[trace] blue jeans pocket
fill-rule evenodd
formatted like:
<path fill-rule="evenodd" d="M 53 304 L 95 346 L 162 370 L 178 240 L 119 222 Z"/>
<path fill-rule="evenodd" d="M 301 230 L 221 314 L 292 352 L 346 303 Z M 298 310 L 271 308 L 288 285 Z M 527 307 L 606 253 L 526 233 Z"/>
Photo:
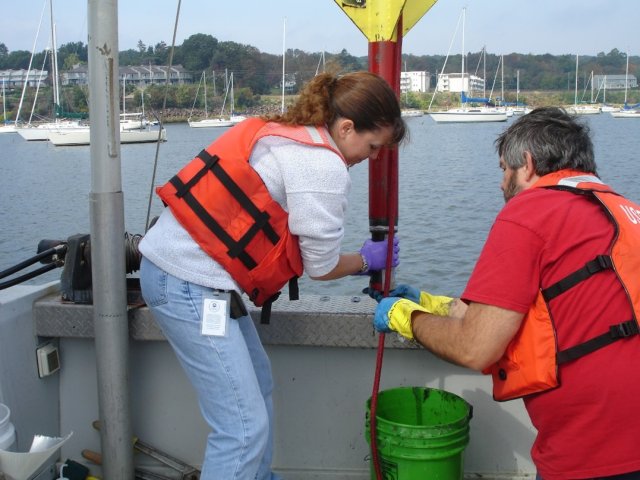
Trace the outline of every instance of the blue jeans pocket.
<path fill-rule="evenodd" d="M 167 288 L 167 281 L 169 275 L 143 256 L 140 268 L 140 279 L 142 294 L 145 301 L 149 307 L 154 307 L 168 303 Z"/>

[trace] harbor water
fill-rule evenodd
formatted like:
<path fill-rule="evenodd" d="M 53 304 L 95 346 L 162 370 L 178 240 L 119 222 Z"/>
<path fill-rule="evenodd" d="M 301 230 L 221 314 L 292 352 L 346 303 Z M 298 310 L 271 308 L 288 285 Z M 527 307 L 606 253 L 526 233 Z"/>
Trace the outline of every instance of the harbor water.
<path fill-rule="evenodd" d="M 406 118 L 410 131 L 410 140 L 401 147 L 399 157 L 399 204 L 398 235 L 400 239 L 401 262 L 395 273 L 395 283 L 409 283 L 440 294 L 459 295 L 463 289 L 495 216 L 504 203 L 499 187 L 502 175 L 493 141 L 516 117 L 504 123 L 452 124 L 436 124 L 429 116 Z M 89 233 L 90 154 L 88 146 L 72 147 L 56 147 L 46 142 L 27 142 L 17 134 L 0 134 L 0 176 L 1 186 L 0 231 L 0 271 L 35 255 L 38 242 L 43 239 L 65 239 L 77 233 Z M 640 184 L 638 180 L 637 152 L 640 148 L 640 121 L 615 119 L 606 113 L 580 118 L 591 127 L 600 177 L 621 193 L 640 202 Z M 154 144 L 122 145 L 122 181 L 125 203 L 125 230 L 130 233 L 144 233 L 157 148 Z M 185 124 L 169 124 L 167 128 L 167 142 L 159 146 L 155 184 L 161 184 L 226 129 L 194 129 Z M 368 226 L 368 173 L 367 162 L 351 168 L 352 186 L 345 230 L 344 251 L 355 251 L 370 234 Z M 303 277 L 300 283 L 301 295 L 358 295 L 367 282 L 361 276 L 329 282 L 315 282 Z M 57 269 L 27 282 L 41 283 L 59 278 L 61 270 Z M 151 218 L 164 208 L 154 194 L 151 205 Z"/>

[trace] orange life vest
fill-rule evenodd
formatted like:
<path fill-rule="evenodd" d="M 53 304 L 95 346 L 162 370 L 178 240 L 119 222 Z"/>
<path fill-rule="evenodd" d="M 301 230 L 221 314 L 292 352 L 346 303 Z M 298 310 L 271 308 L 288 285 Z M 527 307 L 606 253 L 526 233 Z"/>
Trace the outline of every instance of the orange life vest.
<path fill-rule="evenodd" d="M 341 153 L 333 146 L 325 129 L 317 127 L 289 126 L 256 118 L 250 118 L 231 128 L 200 153 L 168 182 L 156 190 L 163 202 L 169 207 L 176 218 L 205 252 L 222 265 L 255 304 L 263 307 L 263 314 L 285 284 L 303 274 L 303 266 L 297 237 L 288 229 L 288 214 L 272 197 L 261 178 L 248 162 L 256 141 L 266 136 L 279 136 L 304 144 L 328 148 L 344 159 Z"/>
<path fill-rule="evenodd" d="M 620 196 L 594 176 L 571 170 L 564 170 L 543 176 L 534 186 L 564 190 L 591 196 L 597 199 L 614 226 L 616 234 L 608 253 L 600 255 L 553 285 L 540 290 L 533 304 L 524 318 L 520 329 L 508 346 L 502 358 L 483 372 L 493 375 L 493 398 L 500 401 L 517 398 L 555 388 L 560 385 L 559 366 L 619 340 L 639 334 L 640 301 L 640 206 Z M 610 326 L 609 330 L 585 342 L 561 351 L 557 350 L 556 334 L 549 308 L 549 301 L 559 295 L 563 294 L 580 282 L 601 271 L 612 269 L 623 286 L 633 310 L 633 318 Z"/>

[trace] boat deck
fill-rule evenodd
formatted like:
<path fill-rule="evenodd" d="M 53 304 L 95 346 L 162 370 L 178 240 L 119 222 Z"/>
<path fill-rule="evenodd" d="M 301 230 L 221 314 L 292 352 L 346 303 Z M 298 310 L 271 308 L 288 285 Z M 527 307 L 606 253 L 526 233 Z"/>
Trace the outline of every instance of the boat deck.
<path fill-rule="evenodd" d="M 274 303 L 270 325 L 259 324 L 259 309 L 250 310 L 271 361 L 274 377 L 275 443 L 274 470 L 287 480 L 369 479 L 370 452 L 365 436 L 365 403 L 371 395 L 379 337 L 370 325 L 375 304 L 369 297 L 303 296 L 297 302 L 282 298 Z M 55 285 L 33 291 L 25 287 L 11 295 L 13 288 L 0 293 L 0 352 L 17 345 L 20 352 L 12 363 L 12 378 L 4 374 L 0 386 L 6 403 L 11 404 L 14 424 L 20 433 L 19 447 L 24 448 L 32 434 L 63 435 L 75 432 L 62 449 L 61 458 L 83 462 L 82 449 L 100 450 L 100 437 L 91 424 L 99 417 L 92 305 L 63 303 Z M 441 389 L 461 396 L 473 406 L 468 445 L 464 452 L 465 478 L 505 479 L 533 479 L 536 473 L 528 455 L 535 433 L 520 401 L 500 403 L 492 401 L 489 377 L 443 362 L 416 345 L 399 340 L 395 335 L 386 335 L 380 390 L 404 386 L 419 386 Z M 128 315 L 130 339 L 130 401 L 132 429 L 136 437 L 192 465 L 200 464 L 207 433 L 193 390 L 148 309 L 136 301 L 136 292 L 132 292 Z M 33 378 L 34 354 L 34 332 L 38 342 L 51 341 L 59 348 L 61 369 L 44 379 Z M 158 469 L 157 462 L 141 454 L 135 457 L 136 465 Z M 93 475 L 100 474 L 99 467 L 89 466 Z M 11 327 L 11 338 L 3 334 Z M 28 376 L 28 382 L 17 381 Z"/>

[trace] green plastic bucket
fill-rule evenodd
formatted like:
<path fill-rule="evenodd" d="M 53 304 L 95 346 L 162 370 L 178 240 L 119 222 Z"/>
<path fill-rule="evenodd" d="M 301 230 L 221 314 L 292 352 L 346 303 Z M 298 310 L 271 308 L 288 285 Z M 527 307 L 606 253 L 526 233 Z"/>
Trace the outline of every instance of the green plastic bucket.
<path fill-rule="evenodd" d="M 383 480 L 454 480 L 463 478 L 463 452 L 469 441 L 469 422 L 472 416 L 472 406 L 459 396 L 442 390 L 419 387 L 402 387 L 379 392 L 376 417 L 378 454 Z M 370 445 L 370 414 L 371 398 L 366 403 L 366 433 L 367 441 Z M 371 463 L 371 479 L 376 480 L 375 469 L 372 458 Z"/>

